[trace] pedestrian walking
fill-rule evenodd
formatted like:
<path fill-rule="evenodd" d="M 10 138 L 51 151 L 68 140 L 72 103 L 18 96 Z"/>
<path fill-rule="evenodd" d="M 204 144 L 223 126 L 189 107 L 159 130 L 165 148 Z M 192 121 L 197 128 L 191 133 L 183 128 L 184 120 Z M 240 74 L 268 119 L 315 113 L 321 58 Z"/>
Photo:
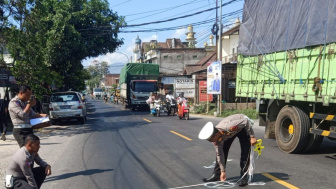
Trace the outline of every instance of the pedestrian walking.
<path fill-rule="evenodd" d="M 25 137 L 25 145 L 16 152 L 12 157 L 8 167 L 6 171 L 6 177 L 12 178 L 13 188 L 15 189 L 19 188 L 26 189 L 39 189 L 47 176 L 51 175 L 51 166 L 47 163 L 41 159 L 38 153 L 40 146 L 40 139 L 36 135 L 30 134 Z M 34 168 L 34 162 L 40 166 Z M 8 184 L 6 180 L 6 186 Z"/>
<path fill-rule="evenodd" d="M 199 138 L 213 143 L 215 147 L 216 151 L 216 164 L 214 168 L 213 173 L 209 178 L 202 180 L 205 182 L 211 182 L 220 180 L 225 182 L 226 178 L 226 174 L 225 170 L 228 154 L 232 143 L 237 136 L 240 142 L 241 152 L 240 164 L 241 172 L 241 177 L 244 177 L 238 182 L 239 186 L 246 186 L 248 183 L 248 178 L 246 173 L 248 169 L 249 165 L 249 154 L 251 146 L 257 143 L 256 137 L 255 139 L 253 128 L 252 130 L 253 121 L 243 114 L 234 114 L 223 119 L 219 124 L 214 127 L 212 122 L 208 122 L 202 129 L 199 134 Z"/>
<path fill-rule="evenodd" d="M 26 85 L 21 85 L 23 86 L 20 86 L 18 95 L 13 98 L 9 103 L 8 109 L 14 127 L 13 130 L 13 135 L 20 147 L 24 146 L 25 137 L 29 134 L 33 134 L 33 130 L 32 125 L 31 125 L 29 120 L 33 118 L 44 117 L 48 116 L 46 115 L 48 114 L 40 114 L 33 111 L 31 107 L 35 105 L 36 104 L 36 100 L 35 99 L 32 95 L 32 91 L 30 87 Z M 47 123 L 43 123 L 35 126 L 33 127 L 37 128 L 43 125 L 47 125 Z"/>
<path fill-rule="evenodd" d="M 0 96 L 0 126 L 1 140 L 5 141 L 6 139 L 6 134 L 8 126 L 7 120 L 8 112 L 8 101 L 4 99 L 1 99 L 1 93 Z"/>

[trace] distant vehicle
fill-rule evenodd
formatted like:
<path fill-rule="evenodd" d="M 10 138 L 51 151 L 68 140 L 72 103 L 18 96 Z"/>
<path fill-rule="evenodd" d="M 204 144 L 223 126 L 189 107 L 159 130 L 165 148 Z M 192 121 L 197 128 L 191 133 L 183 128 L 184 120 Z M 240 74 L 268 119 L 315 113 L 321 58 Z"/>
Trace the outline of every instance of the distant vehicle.
<path fill-rule="evenodd" d="M 86 120 L 87 112 L 86 105 L 84 101 L 82 100 L 82 96 L 80 93 L 72 91 L 68 91 L 70 92 L 61 92 L 53 93 L 50 98 L 49 111 L 50 118 L 52 122 L 56 122 L 61 120 L 65 120 L 76 119 L 82 124 L 84 124 Z"/>
<path fill-rule="evenodd" d="M 158 89 L 159 68 L 159 64 L 135 63 L 128 63 L 121 70 L 119 83 L 120 85 L 120 99 L 123 104 L 125 108 L 129 108 L 133 111 L 138 107 L 148 108 L 146 101 L 150 95 L 151 92 L 157 92 Z"/>
<path fill-rule="evenodd" d="M 100 99 L 98 98 L 103 97 L 103 90 L 100 88 L 94 88 L 93 91 L 93 96 L 94 100 L 95 98 Z"/>

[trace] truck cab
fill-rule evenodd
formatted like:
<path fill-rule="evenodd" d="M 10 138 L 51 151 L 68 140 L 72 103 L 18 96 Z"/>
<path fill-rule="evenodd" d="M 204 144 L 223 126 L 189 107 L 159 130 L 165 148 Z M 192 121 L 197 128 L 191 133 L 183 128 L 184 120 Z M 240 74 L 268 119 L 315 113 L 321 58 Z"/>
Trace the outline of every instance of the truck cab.
<path fill-rule="evenodd" d="M 101 88 L 94 88 L 93 91 L 93 98 L 96 99 L 100 99 L 98 98 L 103 97 L 103 92 Z"/>
<path fill-rule="evenodd" d="M 158 90 L 158 82 L 155 80 L 131 80 L 130 83 L 129 107 L 133 110 L 135 110 L 136 107 L 146 107 L 148 106 L 146 102 L 146 101 L 149 97 L 151 92 L 157 92 Z"/>

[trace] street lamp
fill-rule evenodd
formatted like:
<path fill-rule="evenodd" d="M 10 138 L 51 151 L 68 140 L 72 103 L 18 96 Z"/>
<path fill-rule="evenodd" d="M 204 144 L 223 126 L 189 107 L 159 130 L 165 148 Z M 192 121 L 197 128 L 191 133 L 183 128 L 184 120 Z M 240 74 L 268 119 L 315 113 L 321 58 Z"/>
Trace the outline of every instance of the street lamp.
<path fill-rule="evenodd" d="M 113 52 L 115 53 L 119 53 L 125 55 L 128 61 L 128 64 L 130 62 L 128 57 L 127 54 L 120 52 Z"/>

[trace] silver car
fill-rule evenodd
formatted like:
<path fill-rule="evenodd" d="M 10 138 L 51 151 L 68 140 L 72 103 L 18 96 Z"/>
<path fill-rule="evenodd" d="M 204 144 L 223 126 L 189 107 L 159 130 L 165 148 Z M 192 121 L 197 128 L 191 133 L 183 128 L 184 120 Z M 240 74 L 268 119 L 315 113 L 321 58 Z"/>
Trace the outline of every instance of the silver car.
<path fill-rule="evenodd" d="M 86 120 L 87 111 L 86 110 L 86 105 L 84 100 L 80 93 L 72 91 L 67 91 L 69 92 L 61 92 L 53 93 L 50 98 L 49 111 L 50 109 L 50 117 L 53 122 L 61 120 L 65 120 L 76 119 L 82 124 L 84 124 Z"/>

